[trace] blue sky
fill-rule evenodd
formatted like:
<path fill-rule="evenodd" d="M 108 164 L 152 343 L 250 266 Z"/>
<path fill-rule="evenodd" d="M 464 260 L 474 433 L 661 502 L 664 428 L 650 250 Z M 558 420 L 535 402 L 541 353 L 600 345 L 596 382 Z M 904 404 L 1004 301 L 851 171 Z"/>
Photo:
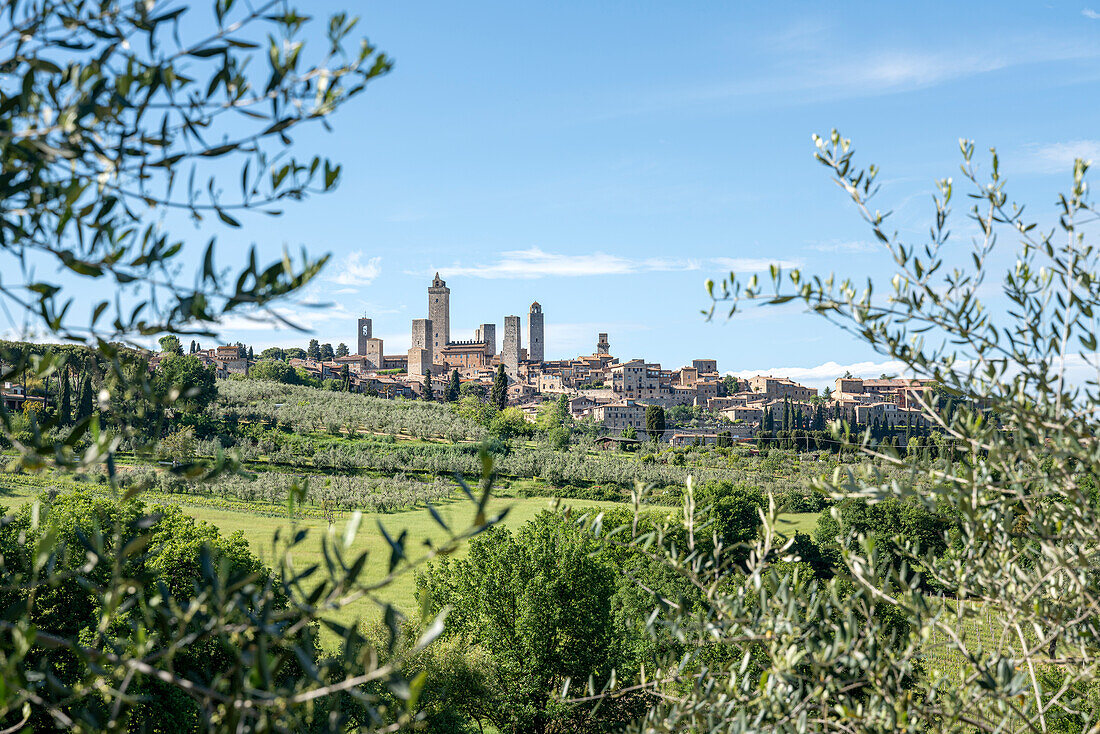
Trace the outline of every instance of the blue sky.
<path fill-rule="evenodd" d="M 338 304 L 313 311 L 290 305 L 322 341 L 353 343 L 356 315 L 370 315 L 390 354 L 408 349 L 410 319 L 426 316 L 426 286 L 437 269 L 452 288 L 452 338 L 469 338 L 477 324 L 521 314 L 537 299 L 546 313 L 548 359 L 593 352 L 598 331 L 609 331 L 613 354 L 679 366 L 698 356 L 716 358 L 722 370 L 746 374 L 783 371 L 818 385 L 846 369 L 878 375 L 881 358 L 815 317 L 785 306 L 707 323 L 699 312 L 709 305 L 702 283 L 734 267 L 744 273 L 778 260 L 814 273 L 890 278 L 891 263 L 812 155 L 811 135 L 837 128 L 854 141 L 861 161 L 878 163 L 883 172 L 878 207 L 894 210 L 892 224 L 913 242 L 927 232 L 934 180 L 958 174 L 958 138 L 975 138 L 979 151 L 997 145 L 1014 199 L 1028 202 L 1034 214 L 1051 222 L 1057 193 L 1066 187 L 1075 154 L 1100 159 L 1100 3 L 846 3 L 830 9 L 818 3 L 608 2 L 324 2 L 308 4 L 317 15 L 345 7 L 362 17 L 359 30 L 395 59 L 395 69 L 333 118 L 333 132 L 316 129 L 295 138 L 303 150 L 328 155 L 345 164 L 339 191 L 288 207 L 282 218 L 249 217 L 240 232 L 220 232 L 222 244 L 254 242 L 272 256 L 286 246 L 333 253 L 333 262 L 307 297 Z M 224 337 L 256 346 L 302 344 L 311 337 L 235 319 L 225 324 Z M 175 232 L 200 247 L 211 231 L 184 223 Z M 960 215 L 957 246 L 965 251 L 968 225 Z"/>

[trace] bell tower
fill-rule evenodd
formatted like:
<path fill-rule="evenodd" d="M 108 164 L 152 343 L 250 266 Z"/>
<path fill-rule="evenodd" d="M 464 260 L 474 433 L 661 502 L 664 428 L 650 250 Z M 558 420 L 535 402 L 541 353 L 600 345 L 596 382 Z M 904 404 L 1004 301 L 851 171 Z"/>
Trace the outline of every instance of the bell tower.
<path fill-rule="evenodd" d="M 428 291 L 428 318 L 432 325 L 432 346 L 436 354 L 450 342 L 449 321 L 449 300 L 450 290 L 437 272 Z"/>

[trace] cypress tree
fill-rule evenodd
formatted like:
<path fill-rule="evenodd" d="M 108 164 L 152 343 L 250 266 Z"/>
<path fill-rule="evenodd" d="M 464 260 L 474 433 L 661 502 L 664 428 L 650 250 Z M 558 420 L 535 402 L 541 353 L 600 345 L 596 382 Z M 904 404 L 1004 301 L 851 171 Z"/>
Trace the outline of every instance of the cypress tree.
<path fill-rule="evenodd" d="M 92 386 L 90 378 L 85 374 L 82 381 L 76 412 L 76 420 L 79 421 L 92 416 L 93 402 Z"/>
<path fill-rule="evenodd" d="M 62 426 L 67 425 L 71 422 L 71 394 L 70 381 L 67 368 L 59 371 L 60 390 L 60 394 L 58 414 L 58 424 Z"/>
<path fill-rule="evenodd" d="M 430 374 L 426 374 L 424 377 L 422 396 L 423 400 L 428 401 L 434 400 L 434 394 Z"/>
<path fill-rule="evenodd" d="M 453 402 L 458 401 L 460 389 L 460 377 L 457 369 L 452 370 L 444 398 L 446 402 Z"/>
<path fill-rule="evenodd" d="M 494 379 L 491 395 L 491 403 L 496 406 L 498 410 L 503 410 L 507 405 L 507 377 L 503 364 L 500 364 Z"/>

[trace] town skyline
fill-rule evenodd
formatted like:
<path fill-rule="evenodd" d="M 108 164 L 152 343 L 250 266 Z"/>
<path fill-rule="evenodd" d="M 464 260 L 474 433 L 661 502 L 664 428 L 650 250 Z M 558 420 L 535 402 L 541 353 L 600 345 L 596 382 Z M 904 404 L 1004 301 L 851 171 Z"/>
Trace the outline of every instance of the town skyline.
<path fill-rule="evenodd" d="M 894 265 L 812 155 L 811 134 L 837 129 L 853 140 L 859 163 L 880 165 L 882 189 L 875 205 L 894 212 L 889 222 L 912 245 L 926 237 L 935 180 L 958 173 L 958 138 L 974 138 L 983 171 L 985 150 L 995 145 L 1015 196 L 1038 203 L 1029 211 L 1044 226 L 1054 222 L 1056 194 L 1068 186 L 1073 157 L 1100 158 L 1091 83 L 1100 71 L 1100 12 L 1071 3 L 892 6 L 858 2 L 839 14 L 808 4 L 791 14 L 777 8 L 685 3 L 672 7 L 561 3 L 518 12 L 502 2 L 463 7 L 424 1 L 415 13 L 379 5 L 359 6 L 361 31 L 395 60 L 394 70 L 353 101 L 330 131 L 304 127 L 294 139 L 302 151 L 331 157 L 342 165 L 339 187 L 275 218 L 249 213 L 235 231 L 209 219 L 194 224 L 182 213 L 164 213 L 164 227 L 182 235 L 196 267 L 209 238 L 218 236 L 224 265 L 237 262 L 252 242 L 264 260 L 303 248 L 332 258 L 301 300 L 335 304 L 322 310 L 284 303 L 279 313 L 313 330 L 303 335 L 235 316 L 222 324 L 222 341 L 283 346 L 319 341 L 351 344 L 355 317 L 370 314 L 375 332 L 400 351 L 410 348 L 407 322 L 420 314 L 420 284 L 436 272 L 467 296 L 454 303 L 455 339 L 471 339 L 484 314 L 523 314 L 534 299 L 553 317 L 546 323 L 548 357 L 568 357 L 588 351 L 596 333 L 607 331 L 619 356 L 684 365 L 702 352 L 739 375 L 782 373 L 822 387 L 833 375 L 897 373 L 899 368 L 792 304 L 705 321 L 705 279 L 764 271 L 772 261 L 810 273 L 889 282 Z M 972 231 L 960 191 L 952 221 L 958 261 L 964 265 Z M 19 325 L 0 313 L 0 337 L 23 338 Z M 75 283 L 76 307 L 94 303 L 96 293 Z M 673 63 L 654 63 L 655 48 L 676 49 Z M 1007 308 L 994 287 L 985 294 L 993 311 Z M 320 15 L 340 7 L 337 2 L 318 0 L 311 8 Z M 990 31 L 978 38 L 966 30 L 979 22 Z"/>

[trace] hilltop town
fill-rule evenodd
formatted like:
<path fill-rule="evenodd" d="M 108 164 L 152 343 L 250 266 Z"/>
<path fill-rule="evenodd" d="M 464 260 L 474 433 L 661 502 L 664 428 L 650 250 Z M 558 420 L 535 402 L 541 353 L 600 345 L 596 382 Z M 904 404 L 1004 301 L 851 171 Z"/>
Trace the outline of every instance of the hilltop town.
<path fill-rule="evenodd" d="M 256 356 L 244 345 L 228 345 L 205 350 L 192 347 L 192 353 L 215 370 L 219 377 L 248 374 L 260 361 L 276 358 L 319 381 L 333 380 L 349 391 L 390 398 L 421 399 L 429 395 L 442 398 L 456 372 L 464 394 L 487 394 L 501 365 L 508 381 L 507 400 L 533 422 L 542 403 L 564 396 L 573 419 L 593 419 L 612 436 L 630 435 L 645 438 L 645 408 L 658 405 L 681 419 L 670 421 L 669 442 L 711 442 L 724 435 L 736 440 L 754 437 L 757 432 L 788 429 L 825 430 L 827 421 L 842 418 L 854 424 L 883 427 L 926 426 L 927 418 L 918 405 L 921 396 L 931 388 L 927 381 L 908 379 L 867 379 L 838 375 L 834 387 L 819 391 L 781 375 L 758 375 L 745 380 L 722 374 L 715 359 L 693 359 L 691 364 L 672 369 L 640 358 L 621 359 L 612 355 L 608 333 L 598 333 L 593 354 L 547 361 L 544 313 L 538 301 L 530 304 L 525 331 L 519 315 L 504 316 L 502 340 L 498 351 L 496 323 L 478 324 L 473 340 L 453 341 L 450 337 L 450 289 L 437 273 L 427 290 L 427 317 L 411 320 L 411 347 L 406 354 L 386 354 L 383 340 L 374 336 L 371 318 L 358 318 L 354 355 L 345 346 L 317 345 L 316 351 L 269 349 Z"/>

